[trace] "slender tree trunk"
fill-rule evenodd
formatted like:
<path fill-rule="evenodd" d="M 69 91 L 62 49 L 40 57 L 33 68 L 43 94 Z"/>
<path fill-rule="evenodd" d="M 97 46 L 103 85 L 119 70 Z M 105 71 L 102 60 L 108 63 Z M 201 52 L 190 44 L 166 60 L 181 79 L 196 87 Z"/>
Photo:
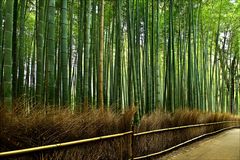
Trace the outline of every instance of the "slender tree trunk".
<path fill-rule="evenodd" d="M 234 99 L 235 91 L 235 69 L 236 57 L 235 55 L 231 63 L 230 74 L 230 82 L 231 80 L 230 85 L 230 112 L 233 114 L 235 111 Z"/>
<path fill-rule="evenodd" d="M 150 88 L 151 92 L 151 105 L 152 111 L 154 111 L 156 106 L 155 105 L 155 75 L 154 71 L 155 67 L 155 62 L 154 57 L 155 59 L 154 48 L 155 33 L 154 28 L 154 19 L 155 15 L 153 14 L 155 14 L 154 9 L 154 0 L 152 0 L 152 13 L 151 22 L 152 20 L 151 29 L 151 43 L 150 56 L 151 54 L 150 59 L 151 60 L 150 63 L 151 64 L 150 69 L 151 73 L 149 74 L 151 75 L 150 78 L 151 90 Z"/>
<path fill-rule="evenodd" d="M 90 36 L 91 16 L 91 0 L 87 0 L 85 6 L 85 34 L 84 53 L 84 95 L 84 110 L 85 112 L 88 108 L 89 102 L 89 95 L 90 89 L 88 83 L 89 85 L 89 59 L 90 51 L 89 53 L 90 47 Z"/>
<path fill-rule="evenodd" d="M 2 25 L 3 19 L 3 0 L 0 0 L 0 107 L 2 104 L 3 90 L 2 86 L 3 87 L 2 85 L 3 81 L 2 77 L 3 75 L 3 33 L 2 35 L 3 31 L 3 23 Z"/>
<path fill-rule="evenodd" d="M 19 68 L 18 85 L 18 96 L 22 96 L 24 93 L 24 65 L 25 49 L 25 35 L 24 37 L 25 31 L 25 12 L 26 0 L 21 0 L 20 2 L 21 6 L 20 17 L 20 26 L 19 43 Z"/>
<path fill-rule="evenodd" d="M 46 83 L 47 84 L 46 86 L 47 104 L 50 105 L 54 105 L 55 103 L 55 66 L 54 61 L 55 63 L 55 0 L 49 0 L 48 13 L 48 28 L 47 47 L 47 57 L 46 59 L 47 63 L 46 70 L 47 68 Z"/>
<path fill-rule="evenodd" d="M 188 90 L 188 107 L 192 108 L 193 106 L 192 98 L 193 94 L 192 89 L 192 58 L 191 53 L 192 55 L 191 50 L 191 39 L 192 23 L 191 24 L 192 16 L 192 0 L 190 0 L 189 5 L 189 17 L 188 26 L 189 24 L 188 30 L 189 28 L 188 33 L 188 88 L 187 86 Z"/>
<path fill-rule="evenodd" d="M 82 2 L 78 2 L 78 59 L 77 74 L 77 78 L 76 95 L 76 105 L 81 105 L 81 104 L 83 101 L 83 73 L 82 75 L 83 69 L 82 59 L 83 53 L 83 34 L 82 34 L 84 29 L 83 25 L 84 19 L 84 10 L 85 12 L 84 5 L 84 1 L 80 1 Z M 79 111 L 79 106 L 78 109 Z"/>
<path fill-rule="evenodd" d="M 68 58 L 68 68 L 69 72 L 68 79 L 68 95 L 69 93 L 68 98 L 68 104 L 71 104 L 72 98 L 72 90 L 73 82 L 72 84 L 73 80 L 73 74 L 74 70 L 72 66 L 74 65 L 72 65 L 73 61 L 72 63 L 73 47 L 73 29 L 74 17 L 73 12 L 74 14 L 74 0 L 71 0 L 69 8 L 69 22 L 70 20 L 69 25 L 69 40 L 68 47 L 69 51 L 68 52 L 69 54 L 67 58 Z M 66 26 L 67 28 L 67 23 Z"/>
<path fill-rule="evenodd" d="M 145 41 L 144 45 L 145 65 L 145 76 L 146 90 L 145 94 L 146 92 L 145 98 L 146 102 L 145 104 L 146 108 L 145 109 L 145 113 L 147 113 L 147 114 L 151 112 L 150 97 L 150 92 L 149 75 L 149 57 L 148 53 L 149 55 L 148 48 L 148 22 L 149 6 L 149 2 L 150 1 L 146 0 L 146 6 L 144 7 L 145 9 L 144 22 L 145 20 L 144 25 L 144 29 L 145 27 L 144 32 L 145 30 L 144 35 L 144 43 Z"/>
<path fill-rule="evenodd" d="M 116 41 L 115 50 L 115 65 L 114 86 L 115 89 L 114 90 L 115 95 L 114 98 L 116 102 L 117 100 L 117 110 L 121 110 L 123 106 L 122 105 L 122 58 L 121 60 L 122 54 L 122 48 L 121 50 L 122 44 L 122 30 L 121 26 L 122 22 L 121 19 L 122 21 L 121 13 L 122 15 L 121 8 L 122 4 L 122 0 L 118 0 L 117 2 L 116 0 L 116 23 L 115 27 L 116 27 L 115 37 Z"/>
<path fill-rule="evenodd" d="M 168 107 L 171 107 L 171 110 L 173 113 L 176 105 L 176 72 L 175 57 L 176 59 L 175 54 L 174 33 L 175 33 L 174 28 L 174 17 L 173 19 L 174 13 L 174 1 L 172 0 L 170 0 L 171 5 L 170 10 L 170 32 L 168 33 L 171 33 L 171 46 L 170 50 L 171 48 L 172 60 L 171 65 L 172 65 L 171 69 L 171 73 L 170 73 L 172 78 L 171 83 L 171 89 L 170 87 L 172 95 L 171 96 L 171 106 Z"/>
<path fill-rule="evenodd" d="M 13 6 L 14 2 L 13 0 L 10 0 L 6 1 L 6 2 L 5 29 L 4 42 L 3 46 L 4 60 L 4 70 L 3 75 L 4 79 L 3 81 L 4 99 L 4 105 L 9 109 L 7 110 L 12 111 L 12 61 L 13 63 L 12 54 L 12 44 L 13 26 Z"/>
<path fill-rule="evenodd" d="M 12 91 L 13 99 L 14 101 L 17 96 L 17 86 L 18 78 L 17 73 L 18 65 L 17 60 L 18 58 L 17 43 L 18 45 L 17 40 L 17 34 L 18 18 L 18 0 L 14 0 L 13 18 L 13 25 L 12 42 L 12 63 L 13 61 L 12 66 Z"/>
<path fill-rule="evenodd" d="M 62 88 L 62 94 L 61 94 L 63 99 L 62 102 L 64 103 L 61 103 L 65 106 L 69 104 L 69 84 L 68 66 L 68 45 L 67 41 L 68 35 L 67 36 L 68 30 L 67 17 L 68 7 L 67 0 L 62 0 L 61 3 L 62 3 L 61 6 L 61 64 Z"/>
<path fill-rule="evenodd" d="M 44 34 L 45 28 L 45 24 L 44 19 L 45 15 L 44 11 L 45 7 L 45 1 L 40 0 L 39 3 L 38 22 L 37 33 L 37 65 L 36 90 L 36 99 L 37 103 L 42 104 L 43 102 L 43 77 L 44 71 L 43 66 L 44 48 L 44 38 L 45 32 Z"/>
<path fill-rule="evenodd" d="M 132 17 L 131 12 L 132 8 L 131 5 L 131 1 L 127 1 L 127 18 L 128 34 L 128 104 L 129 106 L 133 105 L 134 101 L 133 103 L 133 93 L 132 76 L 132 63 L 131 56 L 133 53 L 133 49 L 132 28 Z"/>
<path fill-rule="evenodd" d="M 99 68 L 98 73 L 98 107 L 102 110 L 104 109 L 104 105 L 103 90 L 103 59 L 104 43 L 104 0 L 101 0 L 101 4 L 100 21 L 100 44 L 99 59 L 98 70 Z"/>
<path fill-rule="evenodd" d="M 160 0 L 157 0 L 157 27 L 156 25 L 157 31 L 157 40 L 156 44 L 157 42 L 156 47 L 156 106 L 159 107 L 160 107 L 161 103 L 161 90 L 160 86 L 161 88 L 160 79 L 160 55 L 159 51 L 160 52 L 159 48 L 160 42 L 159 43 L 160 39 L 159 23 L 159 13 L 160 15 L 159 10 Z"/>
<path fill-rule="evenodd" d="M 33 42 L 31 53 L 31 62 L 30 67 L 31 71 L 29 76 L 31 77 L 29 77 L 30 81 L 29 92 L 30 103 L 30 107 L 32 107 L 35 101 L 35 86 L 36 88 L 35 79 L 35 73 L 36 73 L 35 69 L 36 63 L 35 65 L 36 56 L 35 52 L 36 54 L 35 48 L 36 50 L 36 28 L 35 28 L 34 27 L 34 32 L 32 40 Z M 36 27 L 36 24 L 35 26 Z"/>

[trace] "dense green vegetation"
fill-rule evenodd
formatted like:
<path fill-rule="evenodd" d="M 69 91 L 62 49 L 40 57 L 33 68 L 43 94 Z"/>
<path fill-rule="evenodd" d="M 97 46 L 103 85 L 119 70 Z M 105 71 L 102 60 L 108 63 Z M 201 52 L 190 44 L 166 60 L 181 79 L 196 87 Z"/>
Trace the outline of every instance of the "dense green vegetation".
<path fill-rule="evenodd" d="M 239 113 L 240 87 L 240 28 L 239 24 L 240 14 L 240 3 L 236 0 L 118 0 L 0 0 L 0 103 L 11 111 L 20 104 L 28 112 L 35 108 L 45 108 L 45 106 L 60 107 L 68 107 L 73 110 L 83 111 L 91 108 L 112 109 L 118 111 L 123 111 L 136 105 L 138 109 L 138 118 L 159 108 L 163 110 L 173 112 L 177 109 L 185 108 L 198 109 L 203 111 Z"/>

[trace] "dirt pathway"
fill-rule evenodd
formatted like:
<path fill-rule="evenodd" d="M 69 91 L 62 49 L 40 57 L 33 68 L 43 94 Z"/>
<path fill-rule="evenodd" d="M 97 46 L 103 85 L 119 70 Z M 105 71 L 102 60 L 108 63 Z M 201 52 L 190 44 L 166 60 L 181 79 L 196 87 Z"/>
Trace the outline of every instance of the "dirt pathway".
<path fill-rule="evenodd" d="M 170 160 L 240 160 L 240 129 L 233 129 L 224 132 L 218 135 L 203 140 L 195 143 L 183 148 L 181 148 L 159 159 Z"/>

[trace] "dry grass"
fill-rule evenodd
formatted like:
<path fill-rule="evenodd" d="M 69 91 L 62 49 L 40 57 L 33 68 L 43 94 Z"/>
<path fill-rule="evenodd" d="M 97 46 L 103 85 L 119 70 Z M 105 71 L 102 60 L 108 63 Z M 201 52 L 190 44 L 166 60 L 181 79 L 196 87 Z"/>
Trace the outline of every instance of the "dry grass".
<path fill-rule="evenodd" d="M 182 126 L 195 124 L 215 122 L 223 121 L 240 120 L 239 117 L 233 116 L 229 114 L 225 113 L 224 114 L 218 113 L 203 113 L 196 110 L 179 110 L 174 113 L 164 113 L 160 111 L 156 111 L 156 112 L 148 116 L 144 116 L 141 121 L 139 126 L 137 132 L 148 131 L 156 129 L 166 128 L 178 126 Z M 188 140 L 203 134 L 218 130 L 229 126 L 229 124 L 219 124 L 212 126 L 200 127 L 184 129 L 174 131 L 170 131 L 136 137 L 136 140 L 134 146 L 136 146 L 134 149 L 135 156 L 140 156 L 145 155 L 163 150 L 171 147 L 180 143 Z"/>
<path fill-rule="evenodd" d="M 117 133 L 128 131 L 131 129 L 131 125 L 135 110 L 133 109 L 127 111 L 123 114 L 94 110 L 82 113 L 73 113 L 68 110 L 48 110 L 47 112 L 42 110 L 36 110 L 28 114 L 19 114 L 21 111 L 16 114 L 0 110 L 0 152 L 5 151 L 44 145 L 88 138 Z M 50 151 L 43 154 L 35 154 L 28 157 L 24 157 L 21 159 L 66 159 L 70 160 L 91 159 L 127 159 L 128 153 L 127 148 L 128 142 L 126 137 L 124 138 L 117 138 L 113 140 L 105 140 L 64 149 L 57 151 Z M 174 113 L 166 113 L 158 111 L 142 118 L 138 127 L 135 127 L 135 131 L 138 132 L 146 131 L 163 128 L 193 124 L 230 120 L 237 120 L 237 117 L 228 114 L 206 113 L 201 113 L 197 111 L 180 110 Z M 171 132 L 166 132 L 159 134 L 154 134 L 138 137 L 134 140 L 134 155 L 138 156 L 160 151 L 204 133 L 226 127 L 226 125 L 218 125 L 214 127 L 204 127 L 192 129 L 187 129 Z"/>
<path fill-rule="evenodd" d="M 83 113 L 77 113 L 73 114 L 67 110 L 55 111 L 57 110 L 49 110 L 47 113 L 42 111 L 35 111 L 27 115 L 22 114 L 18 115 L 12 114 L 2 111 L 0 119 L 1 123 L 0 134 L 0 152 L 3 151 L 19 149 L 51 144 L 76 140 L 123 132 L 130 130 L 132 118 L 135 112 L 134 110 L 129 110 L 122 114 L 121 115 L 103 111 L 93 110 Z M 73 160 L 82 159 L 116 159 L 119 157 L 123 157 L 128 154 L 125 146 L 124 146 L 126 142 L 122 137 L 117 139 L 108 141 L 100 141 L 96 143 L 92 143 L 70 148 L 72 149 L 58 151 L 54 153 L 50 152 L 46 155 L 32 155 L 33 159 L 75 159 Z M 115 152 L 121 150 L 123 152 Z M 26 157 L 22 158 L 26 160 Z"/>

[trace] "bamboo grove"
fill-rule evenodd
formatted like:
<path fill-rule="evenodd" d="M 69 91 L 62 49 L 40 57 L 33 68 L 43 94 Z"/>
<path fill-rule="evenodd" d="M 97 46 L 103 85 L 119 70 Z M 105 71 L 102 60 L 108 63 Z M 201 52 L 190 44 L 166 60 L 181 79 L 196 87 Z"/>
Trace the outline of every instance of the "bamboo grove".
<path fill-rule="evenodd" d="M 6 107 L 11 111 L 18 102 L 22 101 L 27 111 L 35 107 L 69 107 L 73 110 L 83 111 L 89 108 L 101 108 L 123 111 L 129 107 L 136 106 L 138 110 L 138 116 L 149 113 L 159 108 L 172 112 L 180 108 L 198 109 L 203 111 L 239 113 L 240 87 L 240 36 L 239 32 L 240 6 L 239 2 L 232 0 L 0 0 L 0 95 L 1 105 Z"/>

